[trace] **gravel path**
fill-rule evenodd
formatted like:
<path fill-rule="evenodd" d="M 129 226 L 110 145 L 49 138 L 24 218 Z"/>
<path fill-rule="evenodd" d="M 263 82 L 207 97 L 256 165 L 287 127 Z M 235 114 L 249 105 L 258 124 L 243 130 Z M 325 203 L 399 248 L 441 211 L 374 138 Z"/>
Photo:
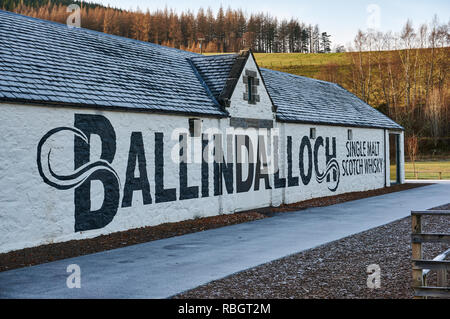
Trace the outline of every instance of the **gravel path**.
<path fill-rule="evenodd" d="M 411 298 L 413 294 L 411 287 L 411 238 L 411 217 L 403 219 L 296 254 L 232 275 L 178 295 L 174 298 L 327 298 Z M 450 232 L 450 222 L 449 218 L 425 216 L 423 220 L 423 232 Z M 378 264 L 381 268 L 381 289 L 367 289 L 367 265 Z M 432 258 L 449 247 L 446 244 L 424 244 L 424 258 Z M 429 276 L 429 285 L 435 284 L 435 274 Z M 441 209 L 450 209 L 450 204 L 439 207 Z"/>

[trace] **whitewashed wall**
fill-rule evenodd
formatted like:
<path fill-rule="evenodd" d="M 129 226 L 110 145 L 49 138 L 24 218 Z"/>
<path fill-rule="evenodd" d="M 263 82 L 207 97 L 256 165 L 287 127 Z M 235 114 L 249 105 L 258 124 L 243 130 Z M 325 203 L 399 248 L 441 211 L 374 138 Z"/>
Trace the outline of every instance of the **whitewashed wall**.
<path fill-rule="evenodd" d="M 330 192 L 329 187 L 334 187 L 333 181 L 318 183 L 315 180 L 314 168 L 310 184 L 306 186 L 299 180 L 299 187 L 288 187 L 281 190 L 286 193 L 284 203 L 292 203 L 313 198 L 340 194 L 349 192 L 370 190 L 383 187 L 385 186 L 384 139 L 384 130 L 375 129 L 351 128 L 332 126 L 324 126 L 289 124 L 281 124 L 286 126 L 284 130 L 286 135 L 292 135 L 292 141 L 299 140 L 304 136 L 309 136 L 310 128 L 316 128 L 316 135 L 324 137 L 336 138 L 336 159 L 339 165 L 340 171 L 339 186 L 335 192 Z M 347 137 L 348 129 L 351 129 L 353 133 L 353 138 L 350 142 L 379 142 L 379 154 L 375 156 L 348 156 L 346 145 L 348 141 Z M 356 175 L 354 170 L 350 172 L 350 164 L 345 161 L 352 160 L 359 160 L 372 159 L 375 158 L 382 158 L 383 160 L 381 171 L 374 173 L 366 173 L 364 169 Z M 299 142 L 293 142 L 293 176 L 299 176 L 299 147 Z M 325 167 L 324 149 L 322 147 L 319 152 L 321 167 Z M 349 174 L 345 173 L 344 167 L 347 168 Z M 282 139 L 283 143 L 286 143 L 286 139 Z"/>
<path fill-rule="evenodd" d="M 292 136 L 292 173 L 295 178 L 299 176 L 299 148 L 302 137 L 309 136 L 310 127 L 316 127 L 317 137 L 336 139 L 336 160 L 340 166 L 339 187 L 334 191 L 330 191 L 334 181 L 318 183 L 313 169 L 311 181 L 305 186 L 300 177 L 298 186 L 274 188 L 274 176 L 270 175 L 270 189 L 265 189 L 264 181 L 260 180 L 260 191 L 254 191 L 254 183 L 248 192 L 236 194 L 236 169 L 234 169 L 234 193 L 229 195 L 223 186 L 223 196 L 214 196 L 214 174 L 213 165 L 209 164 L 209 196 L 202 198 L 201 175 L 201 163 L 188 164 L 189 186 L 199 186 L 199 198 L 180 200 L 180 188 L 179 165 L 171 160 L 172 147 L 178 142 L 176 134 L 172 140 L 173 130 L 181 128 L 188 129 L 188 117 L 117 111 L 110 111 L 2 104 L 0 115 L 0 133 L 2 150 L 0 156 L 0 253 L 18 249 L 74 239 L 82 239 L 134 228 L 232 212 L 285 203 L 291 203 L 315 197 L 329 196 L 347 192 L 385 187 L 385 170 L 375 174 L 343 176 L 342 162 L 347 160 L 347 127 L 274 123 L 280 134 L 279 153 L 280 179 L 287 176 L 287 159 L 286 146 L 287 136 Z M 52 129 L 60 127 L 74 127 L 75 114 L 102 115 L 111 123 L 116 135 L 116 150 L 111 166 L 120 178 L 120 205 L 122 200 L 132 132 L 141 132 L 145 151 L 147 175 L 152 199 L 152 204 L 144 204 L 141 191 L 134 191 L 131 207 L 119 207 L 112 221 L 103 228 L 74 232 L 74 188 L 62 190 L 46 184 L 38 171 L 37 158 L 37 147 L 43 136 Z M 62 131 L 50 137 L 42 148 L 44 156 L 52 148 L 50 157 L 52 166 L 57 174 L 66 175 L 74 173 L 74 133 L 69 131 Z M 176 201 L 155 204 L 155 132 L 164 132 L 164 188 L 176 188 Z M 353 128 L 353 141 L 375 141 L 380 143 L 380 157 L 384 159 L 384 130 Z M 103 202 L 103 184 L 94 180 L 91 184 L 91 211 L 100 208 Z M 228 127 L 229 119 L 202 118 L 202 132 L 214 128 L 225 134 Z M 90 161 L 97 161 L 101 155 L 101 140 L 93 134 L 90 143 Z M 324 146 L 318 151 L 318 162 L 322 172 L 326 166 Z M 140 175 L 136 169 L 135 176 Z M 273 151 L 269 146 L 268 153 Z"/>
<path fill-rule="evenodd" d="M 252 55 L 250 55 L 242 72 L 230 100 L 230 106 L 227 110 L 232 117 L 263 119 L 274 119 L 274 113 L 272 109 L 272 103 L 262 81 L 261 75 L 254 60 Z M 243 94 L 246 90 L 243 78 L 245 74 L 245 70 L 249 70 L 257 73 L 257 78 L 261 81 L 257 88 L 257 93 L 260 97 L 260 101 L 256 104 L 249 104 L 248 101 L 243 100 Z"/>

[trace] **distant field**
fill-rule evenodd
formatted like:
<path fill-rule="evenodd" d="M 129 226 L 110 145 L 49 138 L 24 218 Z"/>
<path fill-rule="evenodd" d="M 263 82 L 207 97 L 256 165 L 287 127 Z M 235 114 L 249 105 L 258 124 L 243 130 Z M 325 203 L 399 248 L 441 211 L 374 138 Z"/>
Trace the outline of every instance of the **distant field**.
<path fill-rule="evenodd" d="M 443 179 L 450 180 L 450 160 L 448 161 L 438 161 L 416 162 L 415 164 L 417 176 L 418 179 L 439 179 L 439 178 Z M 416 179 L 413 169 L 413 164 L 410 162 L 405 162 L 405 175 L 406 179 Z M 391 176 L 394 176 L 395 167 L 391 165 Z"/>
<path fill-rule="evenodd" d="M 297 53 L 254 53 L 255 57 L 260 65 L 280 65 L 284 66 L 297 65 L 303 66 L 304 65 L 322 65 L 330 63 L 343 64 L 347 64 L 350 62 L 348 56 L 344 53 L 337 53 L 321 54 L 315 53 L 311 54 Z"/>
<path fill-rule="evenodd" d="M 350 56 L 344 53 L 315 54 L 293 53 L 255 53 L 255 58 L 259 66 L 263 68 L 267 68 L 299 75 L 316 78 L 321 78 L 320 74 L 326 65 L 337 65 L 341 70 L 347 68 L 351 62 L 349 57 Z M 214 55 L 221 54 L 223 53 L 207 53 L 204 55 Z"/>
<path fill-rule="evenodd" d="M 270 54 L 266 53 L 255 53 L 255 57 L 259 66 L 265 68 L 272 69 L 309 77 L 317 78 L 325 66 L 330 65 L 335 65 L 341 67 L 339 68 L 345 67 L 350 64 L 349 54 L 341 53 L 319 54 L 286 53 L 274 53 Z"/>
<path fill-rule="evenodd" d="M 303 76 L 330 81 L 336 81 L 336 79 L 328 78 L 332 72 L 328 69 L 331 67 L 337 68 L 339 73 L 335 75 L 341 78 L 345 77 L 349 74 L 350 64 L 351 63 L 349 55 L 345 53 L 313 54 L 294 53 L 255 53 L 255 58 L 258 64 L 261 68 L 266 68 Z M 215 53 L 210 53 L 206 55 L 211 55 Z"/>

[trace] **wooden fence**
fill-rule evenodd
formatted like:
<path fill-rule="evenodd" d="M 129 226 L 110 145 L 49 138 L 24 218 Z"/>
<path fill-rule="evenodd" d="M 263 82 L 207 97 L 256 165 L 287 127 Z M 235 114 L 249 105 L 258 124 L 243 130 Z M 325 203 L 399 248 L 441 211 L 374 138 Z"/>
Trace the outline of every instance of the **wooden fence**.
<path fill-rule="evenodd" d="M 443 171 L 405 171 L 405 175 L 408 180 L 411 176 L 416 180 L 420 179 L 420 175 L 424 176 L 425 175 L 426 177 L 421 179 L 437 179 L 441 180 L 445 179 L 449 179 L 450 173 Z"/>
<path fill-rule="evenodd" d="M 447 273 L 450 269 L 450 261 L 444 260 L 450 253 L 450 249 L 441 254 L 432 260 L 424 260 L 422 254 L 422 243 L 450 243 L 450 234 L 446 233 L 436 234 L 438 233 L 422 233 L 422 216 L 445 216 L 450 217 L 450 210 L 430 210 L 426 211 L 411 211 L 412 221 L 412 265 L 413 287 L 415 294 L 415 298 L 437 297 L 450 298 L 450 288 L 448 285 Z M 427 276 L 430 271 L 437 271 L 437 284 L 434 288 L 427 285 Z"/>

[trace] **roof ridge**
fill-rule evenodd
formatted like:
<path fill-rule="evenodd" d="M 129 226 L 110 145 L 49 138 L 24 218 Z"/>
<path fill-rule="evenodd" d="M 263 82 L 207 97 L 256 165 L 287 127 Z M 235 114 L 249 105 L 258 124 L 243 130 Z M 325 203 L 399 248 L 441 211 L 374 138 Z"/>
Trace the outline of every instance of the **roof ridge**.
<path fill-rule="evenodd" d="M 235 53 L 231 53 L 229 54 L 211 55 L 204 55 L 202 54 L 197 56 L 189 57 L 189 59 L 207 59 L 222 58 L 227 57 L 234 58 L 239 56 L 240 55 Z"/>
<path fill-rule="evenodd" d="M 194 52 L 183 50 L 176 48 L 165 46 L 151 42 L 144 41 L 130 38 L 122 36 L 116 35 L 94 30 L 82 27 L 68 27 L 66 24 L 54 21 L 33 17 L 18 13 L 10 11 L 2 10 L 0 8 L 0 13 L 5 13 L 3 14 L 18 16 L 26 19 L 49 24 L 54 25 L 58 27 L 62 27 L 66 28 L 70 30 L 76 30 L 80 32 L 85 32 L 103 36 L 111 37 L 111 38 L 133 42 L 151 46 L 158 47 L 164 49 L 180 52 L 187 54 L 197 55 L 198 56 L 202 56 L 201 54 Z"/>
<path fill-rule="evenodd" d="M 82 28 L 72 28 L 62 23 L 35 18 L 0 9 L 0 46 L 6 44 L 6 50 L 2 60 L 5 67 L 0 68 L 0 103 L 6 101 L 15 101 L 28 104 L 95 107 L 112 109 L 119 108 L 141 111 L 184 114 L 200 114 L 207 116 L 222 117 L 227 115 L 207 92 L 187 59 L 198 54 L 177 49 Z M 71 67 L 75 62 L 77 67 Z"/>

